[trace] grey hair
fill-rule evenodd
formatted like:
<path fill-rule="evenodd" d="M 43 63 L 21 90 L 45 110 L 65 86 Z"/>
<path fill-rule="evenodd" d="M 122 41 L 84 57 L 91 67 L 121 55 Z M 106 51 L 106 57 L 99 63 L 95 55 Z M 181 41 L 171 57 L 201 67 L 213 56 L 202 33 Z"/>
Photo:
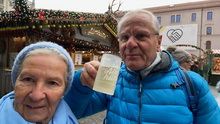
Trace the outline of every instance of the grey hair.
<path fill-rule="evenodd" d="M 31 51 L 26 54 L 24 58 L 21 62 L 20 64 L 19 62 L 18 69 L 19 67 L 18 75 L 19 75 L 23 67 L 23 63 L 25 59 L 26 61 L 26 58 L 31 57 L 29 56 L 40 55 L 51 54 L 55 54 L 59 56 L 61 59 L 62 60 L 66 63 L 67 69 L 68 67 L 68 60 L 65 55 L 64 56 L 61 52 L 54 48 L 48 48 L 44 47 L 46 48 L 38 48 Z M 68 70 L 66 74 L 65 72 L 65 92 L 69 84 L 66 83 L 68 83 L 67 79 L 68 81 L 68 75 L 69 71 Z"/>
<path fill-rule="evenodd" d="M 177 49 L 177 46 L 169 46 L 168 45 L 167 50 L 179 64 L 182 64 L 183 62 L 189 60 L 187 59 L 192 59 L 192 55 L 188 52 L 184 50 L 180 49 Z"/>
<path fill-rule="evenodd" d="M 149 15 L 152 19 L 152 26 L 156 34 L 159 34 L 159 31 L 160 29 L 158 21 L 155 15 L 151 12 L 147 10 L 139 9 L 135 10 L 132 10 L 128 12 L 122 17 L 117 26 L 118 35 L 119 37 L 119 33 L 121 29 L 121 26 L 124 22 L 125 18 L 131 15 L 136 14 L 143 13 Z"/>

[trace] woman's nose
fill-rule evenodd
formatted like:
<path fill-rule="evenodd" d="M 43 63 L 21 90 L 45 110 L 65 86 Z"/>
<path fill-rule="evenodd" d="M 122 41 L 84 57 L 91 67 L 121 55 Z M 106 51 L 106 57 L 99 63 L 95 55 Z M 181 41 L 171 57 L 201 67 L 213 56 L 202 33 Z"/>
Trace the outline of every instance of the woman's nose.
<path fill-rule="evenodd" d="M 46 95 L 44 90 L 44 86 L 40 85 L 36 85 L 36 86 L 32 88 L 32 90 L 29 95 L 30 98 L 34 101 L 38 101 L 44 99 Z"/>

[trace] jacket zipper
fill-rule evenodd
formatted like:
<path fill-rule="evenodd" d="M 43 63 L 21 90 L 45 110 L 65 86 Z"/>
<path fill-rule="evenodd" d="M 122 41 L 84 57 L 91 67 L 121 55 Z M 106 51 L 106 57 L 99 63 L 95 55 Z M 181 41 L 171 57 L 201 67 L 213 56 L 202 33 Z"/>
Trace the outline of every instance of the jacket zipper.
<path fill-rule="evenodd" d="M 138 124 L 141 124 L 141 120 L 142 120 L 141 116 L 142 110 L 142 81 L 140 75 L 138 75 L 138 76 L 137 80 L 138 78 L 137 82 L 138 84 L 138 80 L 140 82 L 139 89 L 139 91 L 138 96 L 140 101 L 139 104 L 139 109 L 138 120 Z"/>

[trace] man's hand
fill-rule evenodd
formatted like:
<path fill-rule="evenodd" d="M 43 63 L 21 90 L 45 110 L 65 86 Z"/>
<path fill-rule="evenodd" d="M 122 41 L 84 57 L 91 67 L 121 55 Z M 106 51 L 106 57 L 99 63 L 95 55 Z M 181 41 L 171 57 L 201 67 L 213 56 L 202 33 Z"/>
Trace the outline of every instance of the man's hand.
<path fill-rule="evenodd" d="M 97 75 L 97 73 L 100 63 L 99 61 L 92 61 L 88 62 L 84 64 L 84 68 L 83 68 L 81 73 L 80 80 L 82 83 L 82 85 L 87 86 L 91 88 L 93 88 L 94 83 L 96 75 Z"/>

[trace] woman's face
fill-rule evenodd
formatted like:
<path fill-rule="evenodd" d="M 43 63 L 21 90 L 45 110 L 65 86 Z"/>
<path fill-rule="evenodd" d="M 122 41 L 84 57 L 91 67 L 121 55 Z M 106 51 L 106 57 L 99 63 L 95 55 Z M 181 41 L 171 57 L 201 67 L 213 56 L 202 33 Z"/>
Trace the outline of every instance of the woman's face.
<path fill-rule="evenodd" d="M 192 64 L 193 66 L 193 61 L 192 60 L 189 60 L 185 61 L 179 65 L 188 71 L 190 71 Z"/>
<path fill-rule="evenodd" d="M 48 123 L 52 118 L 55 112 L 60 100 L 62 97 L 64 93 L 65 89 L 65 79 L 67 71 L 67 66 L 65 62 L 57 55 L 47 54 L 43 55 L 35 55 L 27 57 L 24 61 L 23 64 L 20 74 L 19 74 L 15 84 L 15 95 L 14 106 L 16 111 L 26 120 L 32 122 L 39 122 Z"/>

